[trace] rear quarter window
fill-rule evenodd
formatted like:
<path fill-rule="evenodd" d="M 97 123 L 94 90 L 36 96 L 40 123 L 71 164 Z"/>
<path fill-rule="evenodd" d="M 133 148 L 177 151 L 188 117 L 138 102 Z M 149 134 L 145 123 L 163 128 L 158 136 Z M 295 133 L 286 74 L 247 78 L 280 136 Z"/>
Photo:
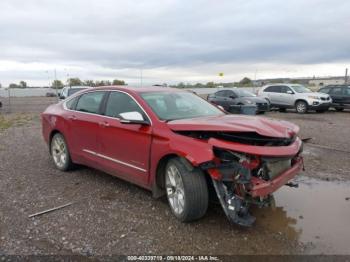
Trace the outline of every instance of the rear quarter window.
<path fill-rule="evenodd" d="M 74 98 L 66 102 L 66 108 L 70 110 L 75 110 L 76 105 L 78 100 L 79 100 L 80 97 L 79 96 Z"/>

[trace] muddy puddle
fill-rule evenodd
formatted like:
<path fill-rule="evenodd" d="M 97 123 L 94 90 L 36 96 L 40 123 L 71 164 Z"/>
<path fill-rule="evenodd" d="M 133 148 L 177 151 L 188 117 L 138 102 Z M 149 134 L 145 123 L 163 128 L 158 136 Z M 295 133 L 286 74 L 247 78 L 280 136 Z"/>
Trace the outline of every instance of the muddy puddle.
<path fill-rule="evenodd" d="M 299 177 L 297 181 L 299 182 L 299 188 L 290 188 L 285 186 L 275 193 L 275 207 L 260 209 L 253 209 L 252 212 L 257 218 L 257 226 L 261 226 L 270 231 L 285 235 L 290 239 L 299 241 L 309 246 L 307 253 L 344 254 L 350 254 L 350 182 L 345 182 L 325 181 L 303 177 Z"/>

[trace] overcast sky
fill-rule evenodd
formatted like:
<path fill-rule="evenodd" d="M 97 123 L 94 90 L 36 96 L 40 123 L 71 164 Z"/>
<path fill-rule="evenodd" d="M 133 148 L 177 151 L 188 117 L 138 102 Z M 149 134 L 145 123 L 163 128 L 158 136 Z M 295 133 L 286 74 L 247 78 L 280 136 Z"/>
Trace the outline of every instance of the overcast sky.
<path fill-rule="evenodd" d="M 246 76 L 253 78 L 309 76 L 344 75 L 345 67 L 350 66 L 350 1 L 338 0 L 327 1 L 301 0 L 286 1 L 276 0 L 255 0 L 201 1 L 149 0 L 145 1 L 87 0 L 0 0 L 0 81 L 3 85 L 24 80 L 31 85 L 44 85 L 54 78 L 54 69 L 57 68 L 57 78 L 63 80 L 69 77 L 78 77 L 82 79 L 123 79 L 133 86 L 139 84 L 142 69 L 143 81 L 148 84 L 161 83 L 224 81 L 222 82 L 237 81 Z M 223 79 L 218 76 L 218 72 L 225 72 Z"/>

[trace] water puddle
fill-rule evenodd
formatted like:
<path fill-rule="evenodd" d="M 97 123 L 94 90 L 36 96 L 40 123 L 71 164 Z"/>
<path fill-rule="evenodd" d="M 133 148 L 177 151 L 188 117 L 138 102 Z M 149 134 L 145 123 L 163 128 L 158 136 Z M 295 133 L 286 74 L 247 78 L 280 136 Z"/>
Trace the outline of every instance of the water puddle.
<path fill-rule="evenodd" d="M 350 182 L 323 181 L 304 177 L 298 177 L 299 188 L 290 188 L 285 186 L 275 193 L 275 207 L 260 209 L 253 209 L 252 212 L 257 218 L 257 224 L 265 228 L 285 235 L 290 239 L 296 240 L 308 244 L 312 243 L 313 249 L 309 252 L 314 253 L 339 254 L 350 254 Z"/>

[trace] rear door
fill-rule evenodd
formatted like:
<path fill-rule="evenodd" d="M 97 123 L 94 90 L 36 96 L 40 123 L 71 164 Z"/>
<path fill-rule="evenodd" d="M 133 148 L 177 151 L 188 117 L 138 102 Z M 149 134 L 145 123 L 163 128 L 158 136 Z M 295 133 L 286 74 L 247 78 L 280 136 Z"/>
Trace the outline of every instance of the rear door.
<path fill-rule="evenodd" d="M 341 105 L 343 105 L 345 101 L 345 97 L 343 93 L 343 87 L 341 86 L 334 86 L 330 91 L 330 93 L 329 93 L 333 101 L 333 103 Z"/>
<path fill-rule="evenodd" d="M 281 86 L 277 85 L 273 85 L 268 87 L 263 90 L 263 96 L 267 98 L 269 98 L 268 99 L 272 105 L 279 105 L 280 101 L 279 100 L 279 95 L 281 92 Z"/>
<path fill-rule="evenodd" d="M 145 112 L 132 96 L 126 93 L 119 91 L 111 91 L 105 103 L 104 115 L 101 119 L 98 135 L 98 139 L 100 147 L 99 154 L 104 168 L 111 173 L 130 181 L 142 185 L 146 185 L 148 180 L 149 168 L 149 161 L 152 136 L 152 125 L 130 124 L 121 123 L 120 113 L 133 112 L 138 112 L 143 115 L 144 119 L 149 119 Z"/>
<path fill-rule="evenodd" d="M 350 108 L 350 86 L 348 86 L 344 88 L 344 105 L 349 108 Z"/>
<path fill-rule="evenodd" d="M 68 117 L 69 125 L 69 139 L 75 153 L 80 157 L 89 161 L 96 161 L 94 154 L 98 149 L 97 135 L 99 128 L 100 116 L 103 97 L 107 94 L 103 91 L 95 91 L 82 94 L 79 98 L 75 107 L 75 111 L 71 111 Z"/>
<path fill-rule="evenodd" d="M 211 97 L 209 101 L 214 104 L 222 106 L 224 106 L 225 102 L 225 92 L 226 91 L 222 90 L 220 91 L 219 91 L 210 96 Z"/>

